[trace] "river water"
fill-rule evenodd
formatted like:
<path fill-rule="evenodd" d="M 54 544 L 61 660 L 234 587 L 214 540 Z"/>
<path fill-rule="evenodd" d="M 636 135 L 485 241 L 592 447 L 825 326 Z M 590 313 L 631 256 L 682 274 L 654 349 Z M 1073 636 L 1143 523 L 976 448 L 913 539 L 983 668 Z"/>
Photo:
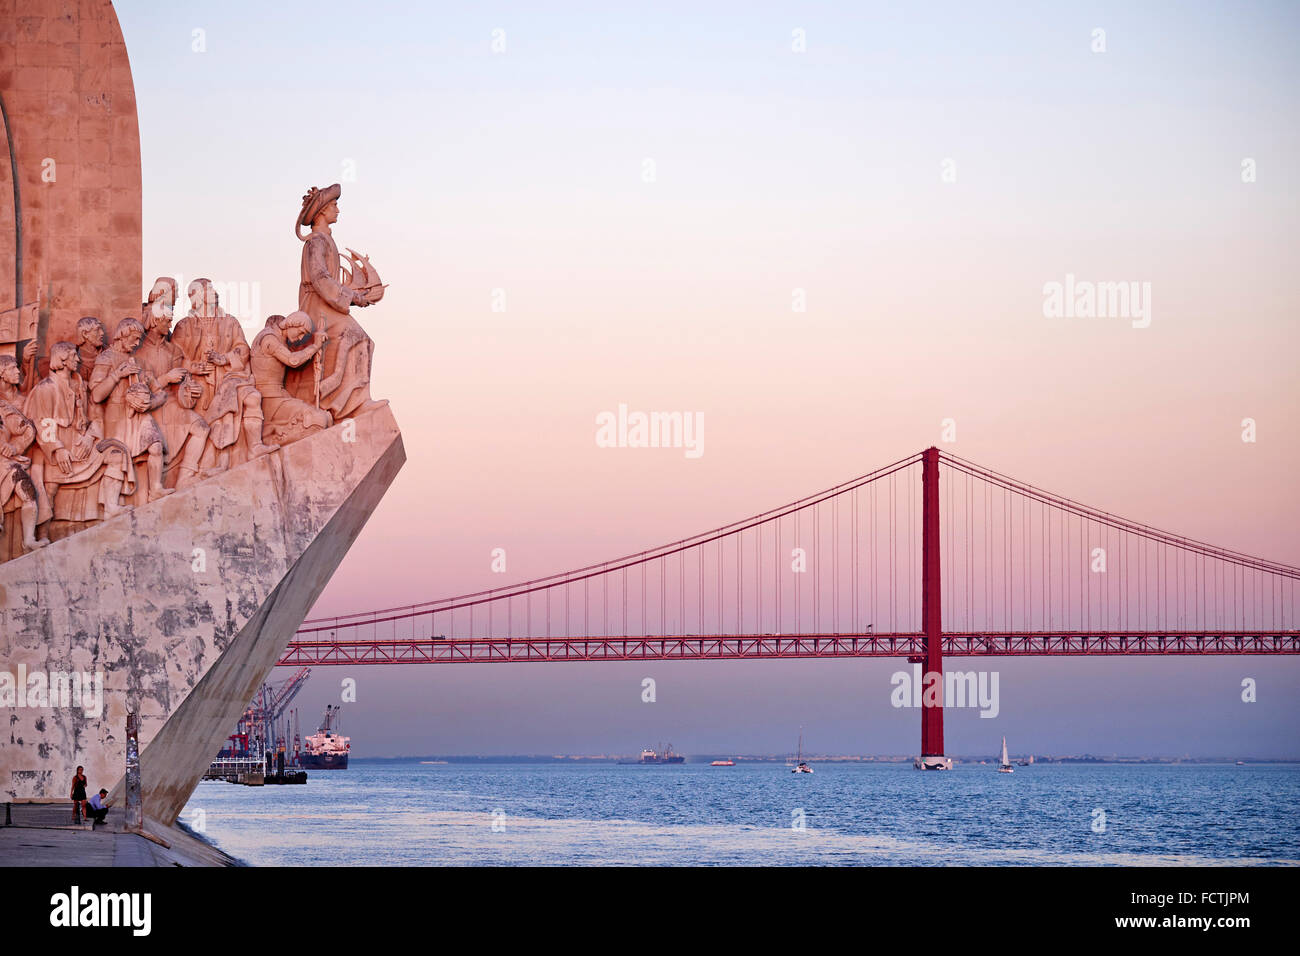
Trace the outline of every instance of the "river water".
<path fill-rule="evenodd" d="M 781 764 L 753 763 L 721 769 L 702 764 L 650 767 L 584 763 L 422 764 L 354 761 L 348 771 L 312 772 L 306 786 L 246 787 L 219 782 L 201 782 L 181 819 L 227 852 L 254 865 L 583 865 L 1123 865 L 1300 864 L 1300 765 L 1098 765 L 1038 764 L 1001 775 L 990 765 L 959 764 L 949 773 L 922 773 L 894 763 L 819 763 L 813 775 L 792 774 Z"/>

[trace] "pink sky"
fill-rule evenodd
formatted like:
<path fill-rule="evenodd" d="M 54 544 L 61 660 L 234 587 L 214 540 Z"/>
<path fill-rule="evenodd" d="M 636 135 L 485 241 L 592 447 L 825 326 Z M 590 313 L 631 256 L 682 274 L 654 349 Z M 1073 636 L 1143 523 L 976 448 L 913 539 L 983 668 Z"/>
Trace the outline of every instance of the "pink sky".
<path fill-rule="evenodd" d="M 370 254 L 390 287 L 383 302 L 359 315 L 376 343 L 373 394 L 392 400 L 410 460 L 320 600 L 316 615 L 419 601 L 503 583 L 489 571 L 491 549 L 506 548 L 512 581 L 635 551 L 780 504 L 939 442 L 942 419 L 956 420 L 955 454 L 1102 509 L 1253 554 L 1300 565 L 1295 268 L 1298 85 L 1292 56 L 1260 11 L 1224 23 L 1171 12 L 1106 11 L 1109 51 L 1089 51 L 1090 21 L 1063 14 L 976 16 L 957 6 L 931 18 L 818 11 L 795 24 L 783 11 L 757 8 L 740 21 L 682 10 L 681 32 L 637 31 L 612 12 L 570 9 L 544 18 L 493 9 L 410 22 L 387 10 L 298 60 L 302 20 L 254 5 L 218 10 L 182 4 L 162 14 L 118 4 L 136 79 L 144 157 L 146 286 L 162 273 L 245 283 L 266 313 L 295 309 L 300 247 L 290 232 L 304 190 L 344 179 L 337 241 Z M 599 449 L 595 415 L 618 407 L 703 413 L 707 445 L 697 461 L 673 449 Z M 1045 319 L 1042 286 L 1070 274 L 1084 280 L 1150 282 L 1153 321 L 1139 330 L 1127 318 Z M 808 27 L 809 52 L 790 52 L 793 26 Z M 507 30 L 507 52 L 491 53 L 493 28 Z M 1256 159 L 1258 181 L 1242 182 L 1242 158 Z M 1257 442 L 1240 440 L 1245 417 L 1257 421 Z M 805 290 L 807 311 L 791 311 L 792 290 Z M 341 24 L 352 6 L 314 15 Z M 492 312 L 493 289 L 505 290 L 506 312 Z M 955 160 L 956 183 L 941 178 L 946 158 Z M 206 52 L 190 49 L 201 24 Z"/>

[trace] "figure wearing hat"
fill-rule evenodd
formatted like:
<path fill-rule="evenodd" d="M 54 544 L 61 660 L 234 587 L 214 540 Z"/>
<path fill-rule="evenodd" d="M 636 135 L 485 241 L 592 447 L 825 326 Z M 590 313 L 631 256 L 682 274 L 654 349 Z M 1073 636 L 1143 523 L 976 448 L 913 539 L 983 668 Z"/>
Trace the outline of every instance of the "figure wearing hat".
<path fill-rule="evenodd" d="M 324 189 L 312 187 L 304 198 L 294 233 L 303 243 L 299 309 L 310 316 L 316 328 L 327 338 L 314 367 L 290 373 L 289 389 L 298 398 L 328 411 L 335 421 L 352 417 L 382 403 L 369 396 L 374 343 L 350 314 L 351 306 L 366 307 L 378 300 L 383 287 L 366 283 L 359 288 L 356 271 L 346 276 L 341 268 L 340 255 L 330 228 L 338 219 L 341 186 L 336 183 Z M 310 227 L 310 233 L 304 236 L 302 228 Z M 353 255 L 353 263 L 357 266 L 359 257 Z"/>

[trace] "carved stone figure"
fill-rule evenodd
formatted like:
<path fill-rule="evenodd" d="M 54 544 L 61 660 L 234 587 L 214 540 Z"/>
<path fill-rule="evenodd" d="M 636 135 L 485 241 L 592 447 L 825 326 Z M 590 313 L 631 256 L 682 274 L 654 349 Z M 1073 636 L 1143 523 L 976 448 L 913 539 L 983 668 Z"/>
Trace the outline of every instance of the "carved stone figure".
<path fill-rule="evenodd" d="M 191 374 L 204 388 L 196 407 L 210 427 L 210 445 L 219 452 L 218 467 L 237 464 L 276 450 L 278 445 L 262 443 L 263 416 L 261 398 L 248 367 L 250 353 L 242 330 L 236 320 L 219 308 L 218 297 L 209 279 L 197 279 L 187 289 L 191 305 L 191 314 L 180 321 L 172 335 L 172 342 L 181 349 Z"/>
<path fill-rule="evenodd" d="M 24 413 L 36 428 L 36 444 L 32 450 L 31 475 L 38 495 L 38 525 L 55 517 L 66 520 L 85 521 L 99 519 L 99 505 L 103 506 L 105 519 L 126 511 L 121 502 L 121 493 L 134 493 L 135 475 L 132 463 L 122 443 L 103 439 L 102 424 L 92 418 L 88 387 L 78 373 L 81 359 L 76 344 L 61 341 L 52 347 L 49 359 L 50 375 L 37 384 L 27 396 Z M 55 499 L 60 490 L 78 492 L 63 498 Z"/>
<path fill-rule="evenodd" d="M 50 521 L 84 523 L 121 514 L 142 487 L 149 502 L 299 440 L 384 404 L 370 395 L 374 343 L 351 314 L 352 307 L 367 307 L 383 299 L 385 287 L 368 257 L 349 249 L 342 256 L 331 232 L 339 217 L 340 184 L 311 188 L 304 197 L 294 233 L 303 242 L 298 310 L 286 316 L 272 315 L 250 345 L 238 321 L 221 308 L 211 280 L 198 278 L 186 288 L 191 313 L 171 328 L 180 290 L 174 277 L 158 277 L 141 306 L 140 318 L 123 318 L 110 338 L 98 317 L 86 315 L 76 323 L 75 341 L 58 341 L 47 353 L 23 358 L 38 373 L 27 377 L 13 358 L 0 357 L 0 534 L 6 517 L 21 521 L 22 545 L 12 524 L 0 542 L 0 561 L 49 542 L 36 532 Z M 54 538 L 78 529 L 55 525 Z"/>
<path fill-rule="evenodd" d="M 78 351 L 81 359 L 79 373 L 84 380 L 89 378 L 99 354 L 107 345 L 107 332 L 101 321 L 94 316 L 86 316 L 79 320 L 76 327 L 78 336 Z"/>
<path fill-rule="evenodd" d="M 254 380 L 261 395 L 267 437 L 284 444 L 298 440 L 313 432 L 330 427 L 332 418 L 329 413 L 290 395 L 285 386 L 287 371 L 299 368 L 314 358 L 325 344 L 324 331 L 314 330 L 310 316 L 299 310 L 287 316 L 274 315 L 267 318 L 266 327 L 254 338 L 251 348 L 251 361 Z M 312 340 L 302 348 L 293 349 L 290 344 L 305 340 L 309 335 Z"/>
<path fill-rule="evenodd" d="M 162 431 L 164 450 L 164 485 L 181 489 L 223 470 L 220 466 L 200 471 L 201 462 L 208 440 L 209 426 L 195 408 L 204 388 L 186 370 L 184 355 L 169 339 L 173 308 L 165 296 L 154 294 L 168 281 L 174 298 L 175 281 L 168 279 L 159 279 L 142 309 L 142 319 L 146 332 L 144 340 L 134 355 L 136 362 L 153 377 L 166 394 L 166 401 L 153 411 L 154 419 Z"/>
<path fill-rule="evenodd" d="M 17 498 L 23 549 L 29 551 L 48 544 L 48 538 L 36 539 L 37 493 L 28 470 L 31 460 L 25 453 L 35 440 L 36 432 L 34 425 L 21 411 L 22 398 L 20 394 L 22 374 L 16 359 L 9 355 L 0 355 L 0 531 L 4 526 L 4 513 L 11 509 L 12 502 Z"/>
<path fill-rule="evenodd" d="M 95 316 L 84 316 L 76 322 L 76 345 L 80 358 L 78 374 L 84 381 L 88 380 L 99 354 L 107 343 L 107 332 L 101 321 Z M 40 357 L 36 364 L 37 373 L 34 381 L 27 383 L 29 391 L 41 380 L 48 376 L 50 370 L 49 355 Z M 98 416 L 100 409 L 97 405 L 92 410 L 92 416 Z"/>
<path fill-rule="evenodd" d="M 146 305 L 151 305 L 156 302 L 160 302 L 173 309 L 176 305 L 179 292 L 177 280 L 167 275 L 156 279 L 147 297 Z"/>
<path fill-rule="evenodd" d="M 294 375 L 291 390 L 298 398 L 327 409 L 335 420 L 346 419 L 381 404 L 370 397 L 370 382 L 373 359 L 373 342 L 349 312 L 352 306 L 367 307 L 380 299 L 384 288 L 367 258 L 351 253 L 352 271 L 343 270 L 331 229 L 339 215 L 340 184 L 333 184 L 323 190 L 313 186 L 305 196 L 294 233 L 304 243 L 298 308 L 312 317 L 315 327 L 327 335 L 326 344 L 310 378 L 304 374 Z M 310 227 L 310 235 L 303 236 L 302 227 Z"/>
<path fill-rule="evenodd" d="M 165 487 L 162 480 L 164 457 L 163 433 L 150 412 L 165 403 L 167 395 L 154 376 L 140 366 L 132 356 L 144 338 L 144 328 L 136 319 L 126 318 L 119 323 L 110 346 L 100 353 L 89 381 L 90 398 L 103 406 L 103 425 L 105 437 L 120 441 L 132 459 L 147 455 L 147 500 L 152 501 L 174 491 Z"/>
<path fill-rule="evenodd" d="M 173 306 L 169 298 L 154 295 L 164 282 L 170 282 L 174 288 L 174 280 L 159 279 L 150 295 L 149 300 L 142 304 L 141 323 L 145 330 L 145 337 L 135 355 L 136 361 L 148 370 L 162 385 L 177 385 L 189 375 L 184 356 L 179 347 L 170 340 Z M 200 395 L 203 389 L 197 382 L 192 385 Z M 167 374 L 177 370 L 183 374 L 175 375 Z"/>

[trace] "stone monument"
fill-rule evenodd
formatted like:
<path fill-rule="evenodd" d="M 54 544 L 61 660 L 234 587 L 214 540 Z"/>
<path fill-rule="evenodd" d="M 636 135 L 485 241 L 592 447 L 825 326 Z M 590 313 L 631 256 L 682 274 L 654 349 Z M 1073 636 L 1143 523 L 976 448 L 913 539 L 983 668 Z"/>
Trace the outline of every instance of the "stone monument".
<path fill-rule="evenodd" d="M 13 294 L 0 322 L 0 702 L 8 733 L 0 737 L 0 801 L 61 801 L 77 764 L 122 803 L 127 714 L 137 715 L 143 815 L 170 827 L 247 702 L 267 676 L 405 460 L 400 432 L 387 403 L 370 397 L 374 342 L 350 312 L 380 301 L 384 287 L 366 256 L 340 257 L 329 227 L 337 220 L 340 187 L 310 188 L 297 216 L 303 245 L 298 309 L 269 317 L 251 345 L 206 278 L 188 286 L 189 314 L 171 329 L 179 284 L 168 276 L 157 279 L 141 303 L 139 143 L 129 69 L 115 14 L 107 0 L 29 0 L 20 15 L 0 12 L 6 42 L 0 46 L 0 95 L 10 155 L 0 201 L 0 296 Z M 39 173 L 46 155 L 60 157 L 53 181 Z"/>

